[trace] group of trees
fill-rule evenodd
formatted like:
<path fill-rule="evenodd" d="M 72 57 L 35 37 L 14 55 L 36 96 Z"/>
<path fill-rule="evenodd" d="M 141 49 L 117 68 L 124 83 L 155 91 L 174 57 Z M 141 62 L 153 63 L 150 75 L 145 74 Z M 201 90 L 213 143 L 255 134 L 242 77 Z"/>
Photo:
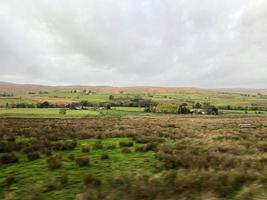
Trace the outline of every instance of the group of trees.
<path fill-rule="evenodd" d="M 219 111 L 217 107 L 208 103 L 202 103 L 204 104 L 199 103 L 193 104 L 195 105 L 190 105 L 186 103 L 179 104 L 177 103 L 169 103 L 163 102 L 165 103 L 158 103 L 152 106 L 146 108 L 145 111 L 146 112 L 166 113 L 188 114 L 194 114 L 192 113 L 199 114 L 218 115 L 219 113 Z"/>
<path fill-rule="evenodd" d="M 10 97 L 14 96 L 14 94 L 6 93 L 0 93 L 0 97 Z"/>
<path fill-rule="evenodd" d="M 35 108 L 36 107 L 35 104 L 29 103 L 18 103 L 12 104 L 6 103 L 5 107 L 8 108 Z"/>
<path fill-rule="evenodd" d="M 147 107 L 151 107 L 156 105 L 156 102 L 153 101 L 149 99 L 135 98 L 119 99 L 115 99 L 113 95 L 110 95 L 109 99 L 111 100 L 107 102 L 94 102 L 86 101 L 74 102 L 65 106 L 68 108 L 73 109 L 78 109 L 76 108 L 83 109 L 88 109 L 88 107 L 92 107 L 94 108 L 101 107 L 105 107 L 108 109 L 112 107 L 142 107 L 146 108 Z"/>

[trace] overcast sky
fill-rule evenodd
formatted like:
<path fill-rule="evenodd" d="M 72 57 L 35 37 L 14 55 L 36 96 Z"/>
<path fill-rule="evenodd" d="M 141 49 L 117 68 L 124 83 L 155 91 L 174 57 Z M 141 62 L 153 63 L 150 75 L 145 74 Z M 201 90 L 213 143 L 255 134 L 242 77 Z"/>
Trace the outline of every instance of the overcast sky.
<path fill-rule="evenodd" d="M 226 87 L 248 87 L 267 88 L 267 0 L 261 0 L 37 0 L 0 0 L 0 81 L 4 81 L 20 83 L 33 83 L 57 85 L 74 84 L 124 86 L 142 85 L 169 86 Z"/>

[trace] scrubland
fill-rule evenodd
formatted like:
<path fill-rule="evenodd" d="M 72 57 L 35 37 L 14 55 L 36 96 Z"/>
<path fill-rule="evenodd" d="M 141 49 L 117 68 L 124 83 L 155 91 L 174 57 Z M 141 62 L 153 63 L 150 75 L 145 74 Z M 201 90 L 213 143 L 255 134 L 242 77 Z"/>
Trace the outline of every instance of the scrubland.
<path fill-rule="evenodd" d="M 267 117 L 225 116 L 189 116 L 165 115 L 164 116 L 96 117 L 75 119 L 67 118 L 30 118 L 0 118 L 0 199 L 98 199 L 115 200 L 119 199 L 140 200 L 174 200 L 178 199 L 189 200 L 210 200 L 214 199 L 235 200 L 267 199 Z M 257 129 L 242 129 L 238 128 L 238 123 L 251 123 L 256 125 Z"/>

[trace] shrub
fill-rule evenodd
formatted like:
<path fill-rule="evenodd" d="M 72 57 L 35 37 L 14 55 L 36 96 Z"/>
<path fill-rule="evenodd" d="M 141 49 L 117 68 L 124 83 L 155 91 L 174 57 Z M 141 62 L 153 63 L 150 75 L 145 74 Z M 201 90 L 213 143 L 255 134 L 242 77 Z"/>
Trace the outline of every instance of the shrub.
<path fill-rule="evenodd" d="M 62 160 L 60 155 L 56 154 L 57 155 L 53 155 L 49 158 L 47 160 L 48 167 L 51 169 L 57 169 L 61 167 L 62 165 Z"/>
<path fill-rule="evenodd" d="M 122 150 L 122 153 L 131 153 L 132 152 L 130 148 L 126 147 L 125 146 Z"/>
<path fill-rule="evenodd" d="M 87 174 L 84 178 L 84 184 L 87 185 L 100 186 L 101 184 L 101 180 L 97 177 L 94 176 L 90 174 Z"/>
<path fill-rule="evenodd" d="M 0 153 L 6 153 L 11 152 L 15 150 L 15 144 L 13 142 L 1 141 L 0 142 Z"/>
<path fill-rule="evenodd" d="M 147 143 L 161 143 L 165 141 L 165 139 L 160 137 L 152 136 L 137 136 L 139 137 L 135 137 L 134 140 L 138 143 L 144 144 Z"/>
<path fill-rule="evenodd" d="M 144 152 L 146 151 L 146 146 L 137 146 L 135 149 L 135 151 Z"/>
<path fill-rule="evenodd" d="M 49 180 L 51 179 L 47 180 L 45 187 L 46 187 L 45 190 L 45 192 L 49 192 L 55 190 L 57 185 L 56 184 L 55 180 Z"/>
<path fill-rule="evenodd" d="M 152 142 L 145 145 L 145 150 L 148 151 L 155 151 L 157 149 L 158 143 Z"/>
<path fill-rule="evenodd" d="M 122 141 L 119 143 L 120 147 L 131 147 L 135 144 L 131 141 L 127 142 L 123 141 Z"/>
<path fill-rule="evenodd" d="M 237 200 L 253 200 L 264 199 L 262 193 L 262 189 L 260 185 L 254 184 L 250 184 L 252 185 L 244 186 L 243 188 L 237 196 Z"/>
<path fill-rule="evenodd" d="M 99 140 L 95 142 L 93 146 L 93 149 L 102 149 L 103 147 L 102 141 L 100 140 Z"/>
<path fill-rule="evenodd" d="M 15 153 L 4 153 L 6 154 L 2 154 L 0 158 L 0 164 L 6 164 L 17 163 L 19 162 L 19 158 L 17 157 Z"/>
<path fill-rule="evenodd" d="M 73 140 L 68 140 L 70 141 L 66 141 L 62 142 L 62 141 L 54 143 L 52 146 L 53 149 L 59 151 L 69 150 L 73 150 L 77 145 L 77 142 Z"/>
<path fill-rule="evenodd" d="M 15 176 L 14 175 L 10 175 L 6 177 L 5 180 L 5 184 L 8 186 L 16 182 Z"/>
<path fill-rule="evenodd" d="M 62 185 L 64 185 L 68 184 L 69 180 L 69 178 L 68 173 L 63 173 L 60 178 L 60 181 Z"/>
<path fill-rule="evenodd" d="M 107 146 L 107 149 L 111 150 L 116 149 L 117 146 L 114 144 L 110 144 L 112 145 Z"/>
<path fill-rule="evenodd" d="M 143 146 L 140 146 L 135 148 L 136 151 L 144 152 L 149 151 L 156 151 L 158 146 L 158 143 L 149 143 Z"/>
<path fill-rule="evenodd" d="M 16 138 L 15 135 L 9 135 L 4 138 L 9 142 L 15 142 Z"/>
<path fill-rule="evenodd" d="M 101 160 L 105 160 L 109 159 L 109 155 L 107 153 L 103 153 L 101 156 Z"/>
<path fill-rule="evenodd" d="M 82 145 L 82 152 L 84 153 L 86 153 L 90 152 L 90 146 L 86 145 Z"/>
<path fill-rule="evenodd" d="M 74 154 L 70 154 L 68 157 L 68 159 L 73 161 L 75 159 L 75 155 Z"/>
<path fill-rule="evenodd" d="M 47 156 L 51 156 L 52 155 L 52 151 L 50 149 L 46 149 L 45 152 L 45 153 Z"/>
<path fill-rule="evenodd" d="M 33 161 L 39 159 L 40 157 L 40 156 L 39 152 L 30 152 L 32 153 L 28 153 L 27 156 L 27 157 L 29 161 Z"/>
<path fill-rule="evenodd" d="M 77 165 L 81 167 L 88 166 L 89 166 L 90 162 L 89 158 L 85 157 L 79 157 L 81 158 L 76 158 L 76 160 L 75 160 Z"/>

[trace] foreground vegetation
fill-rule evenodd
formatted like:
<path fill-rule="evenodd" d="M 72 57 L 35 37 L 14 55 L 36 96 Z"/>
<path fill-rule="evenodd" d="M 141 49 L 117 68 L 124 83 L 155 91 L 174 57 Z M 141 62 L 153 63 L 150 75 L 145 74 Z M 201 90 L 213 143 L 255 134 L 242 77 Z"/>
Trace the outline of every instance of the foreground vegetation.
<path fill-rule="evenodd" d="M 267 134 L 267 117 L 226 117 L 206 116 L 186 117 L 171 115 L 163 115 L 151 117 L 125 117 L 121 118 L 105 117 L 74 119 L 33 118 L 9 119 L 0 119 L 0 199 L 111 199 L 148 200 L 152 199 L 163 200 L 185 199 L 192 200 L 226 199 L 230 200 L 267 199 Z M 249 123 L 257 125 L 257 129 L 239 129 L 238 123 Z"/>

